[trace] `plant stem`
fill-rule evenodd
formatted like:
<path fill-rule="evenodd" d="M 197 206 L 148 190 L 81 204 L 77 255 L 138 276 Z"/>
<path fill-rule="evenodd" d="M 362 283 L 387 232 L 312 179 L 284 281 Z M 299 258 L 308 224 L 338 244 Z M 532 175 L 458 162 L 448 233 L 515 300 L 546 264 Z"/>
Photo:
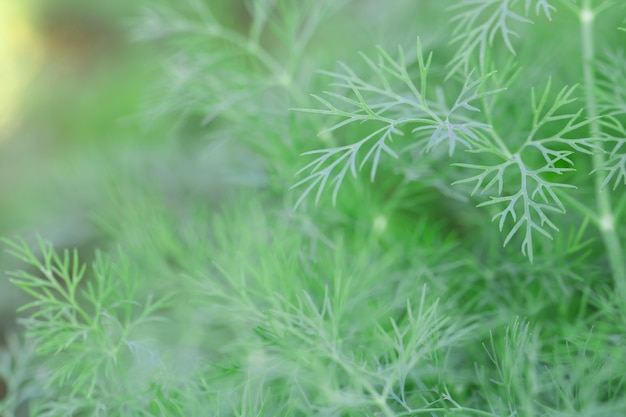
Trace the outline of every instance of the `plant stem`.
<path fill-rule="evenodd" d="M 602 187 L 605 175 L 595 175 L 595 190 L 598 216 L 600 220 L 599 228 L 606 248 L 613 276 L 616 291 L 620 297 L 626 296 L 626 266 L 624 262 L 625 257 L 615 228 L 610 193 Z M 596 100 L 594 96 L 593 91 L 596 82 L 593 67 L 595 59 L 593 32 L 593 23 L 596 11 L 592 9 L 591 0 L 583 0 L 582 7 L 579 13 L 581 25 L 581 34 L 583 61 L 583 70 L 586 95 L 586 107 L 587 115 L 590 119 L 590 133 L 593 138 L 599 138 L 601 134 L 601 129 L 597 119 L 598 113 Z M 592 158 L 593 168 L 597 169 L 605 164 L 605 154 L 597 151 Z"/>

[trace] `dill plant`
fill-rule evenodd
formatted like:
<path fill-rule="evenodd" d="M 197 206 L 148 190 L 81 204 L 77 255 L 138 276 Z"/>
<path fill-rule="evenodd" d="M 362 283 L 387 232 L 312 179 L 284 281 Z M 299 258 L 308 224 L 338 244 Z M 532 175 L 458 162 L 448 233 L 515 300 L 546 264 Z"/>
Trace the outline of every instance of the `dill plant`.
<path fill-rule="evenodd" d="M 436 1 L 400 1 L 381 10 L 379 1 L 259 0 L 228 2 L 162 0 L 146 4 L 132 35 L 158 45 L 166 76 L 155 88 L 146 120 L 173 120 L 173 135 L 192 139 L 164 145 L 164 153 L 180 152 L 188 163 L 177 166 L 180 175 L 155 176 L 124 168 L 99 184 L 105 202 L 91 213 L 103 244 L 90 263 L 44 239 L 6 238 L 6 250 L 24 264 L 9 279 L 33 299 L 22 308 L 24 336 L 10 338 L 0 353 L 0 377 L 7 389 L 0 410 L 5 416 L 486 416 L 612 416 L 626 414 L 625 383 L 626 268 L 623 253 L 626 149 L 623 31 L 624 8 L 618 1 L 520 0 L 460 0 L 444 8 Z M 211 194 L 195 181 L 191 166 L 210 154 Z M 364 30 L 370 18 L 391 29 L 383 34 Z M 171 159 L 163 158 L 146 165 L 149 173 Z"/>

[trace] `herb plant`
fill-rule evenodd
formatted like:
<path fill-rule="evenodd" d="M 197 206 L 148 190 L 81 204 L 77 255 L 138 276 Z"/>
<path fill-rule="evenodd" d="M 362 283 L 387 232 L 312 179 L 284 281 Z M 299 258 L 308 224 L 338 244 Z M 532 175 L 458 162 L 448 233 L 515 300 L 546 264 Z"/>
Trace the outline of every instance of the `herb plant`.
<path fill-rule="evenodd" d="M 24 335 L 11 337 L 0 355 L 0 377 L 8 391 L 0 403 L 2 416 L 483 416 L 617 416 L 626 414 L 626 266 L 624 212 L 626 201 L 626 60 L 623 47 L 625 6 L 612 0 L 514 0 L 402 1 L 261 0 L 227 1 L 148 1 L 132 31 L 134 38 L 156 46 L 165 77 L 153 90 L 145 121 L 169 121 L 175 128 L 154 145 L 167 154 L 181 154 L 184 162 L 162 175 L 154 175 L 171 157 L 149 161 L 146 170 L 121 169 L 97 184 L 105 192 L 91 216 L 102 246 L 95 256 L 61 248 L 45 238 L 5 238 L 7 252 L 24 264 L 9 279 L 32 298 L 21 310 Z"/>

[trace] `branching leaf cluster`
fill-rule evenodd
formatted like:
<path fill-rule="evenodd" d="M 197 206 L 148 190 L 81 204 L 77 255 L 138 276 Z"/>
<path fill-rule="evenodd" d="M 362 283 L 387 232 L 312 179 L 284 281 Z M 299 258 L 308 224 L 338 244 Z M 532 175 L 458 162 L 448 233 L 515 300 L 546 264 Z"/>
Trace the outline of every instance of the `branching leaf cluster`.
<path fill-rule="evenodd" d="M 348 92 L 351 96 L 326 91 L 328 99 L 320 96 L 313 96 L 326 108 L 321 110 L 313 109 L 295 109 L 302 111 L 329 116 L 340 120 L 319 134 L 325 135 L 351 124 L 366 124 L 376 126 L 372 132 L 353 144 L 332 148 L 307 152 L 306 155 L 317 155 L 315 159 L 300 170 L 297 174 L 310 173 L 293 187 L 307 186 L 297 205 L 310 193 L 317 189 L 316 202 L 320 200 L 323 191 L 327 184 L 333 186 L 333 202 L 335 202 L 341 185 L 349 172 L 354 176 L 367 164 L 371 164 L 370 177 L 373 182 L 383 156 L 398 158 L 398 154 L 390 146 L 394 139 L 404 135 L 403 130 L 408 128 L 419 140 L 414 146 L 422 146 L 425 153 L 444 146 L 451 156 L 459 147 L 470 149 L 477 147 L 483 140 L 482 135 L 490 128 L 488 124 L 474 121 L 467 113 L 479 111 L 474 103 L 485 97 L 498 93 L 497 89 L 482 89 L 489 76 L 481 77 L 468 76 L 453 103 L 447 103 L 443 95 L 439 94 L 432 98 L 428 94 L 428 75 L 432 60 L 432 54 L 425 56 L 418 38 L 417 53 L 418 77 L 416 83 L 408 71 L 404 50 L 399 48 L 397 60 L 379 47 L 377 58 L 373 60 L 366 56 L 361 55 L 375 75 L 373 82 L 360 77 L 346 65 L 342 65 L 342 72 L 324 72 L 335 80 L 333 86 Z M 365 148 L 367 154 L 359 161 L 357 157 Z"/>
<path fill-rule="evenodd" d="M 478 205 L 498 207 L 494 219 L 502 232 L 511 225 L 504 241 L 505 246 L 518 233 L 522 238 L 521 251 L 533 260 L 533 238 L 538 234 L 548 238 L 558 229 L 551 217 L 566 210 L 560 193 L 576 188 L 571 184 L 554 180 L 574 170 L 574 154 L 591 155 L 602 150 L 599 139 L 578 136 L 590 122 L 582 116 L 582 108 L 572 113 L 568 110 L 574 104 L 576 87 L 564 87 L 552 98 L 552 81 L 548 82 L 542 93 L 531 92 L 530 126 L 521 144 L 511 143 L 506 133 L 495 131 L 489 116 L 490 107 L 502 101 L 503 89 L 489 88 L 489 74 L 475 78 L 473 71 L 467 76 L 452 104 L 448 105 L 441 91 L 432 100 L 428 94 L 428 74 L 432 61 L 432 54 L 425 57 L 418 39 L 417 50 L 418 73 L 410 76 L 404 52 L 400 47 L 397 61 L 383 51 L 379 51 L 378 62 L 364 57 L 376 77 L 371 83 L 358 76 L 349 67 L 342 65 L 343 72 L 325 73 L 335 80 L 333 86 L 351 94 L 326 93 L 327 98 L 314 96 L 325 108 L 305 111 L 335 118 L 340 120 L 320 134 L 326 134 L 352 124 L 373 126 L 366 136 L 352 144 L 306 152 L 317 157 L 301 169 L 299 174 L 308 174 L 293 187 L 306 186 L 297 204 L 301 204 L 308 194 L 315 193 L 315 202 L 319 201 L 326 186 L 333 186 L 332 198 L 335 203 L 341 185 L 349 172 L 355 176 L 367 163 L 371 163 L 370 177 L 372 182 L 384 155 L 399 158 L 402 151 L 418 148 L 423 156 L 440 148 L 446 149 L 455 166 L 480 173 L 456 180 L 455 184 L 474 184 L 471 195 L 480 194 L 488 199 Z M 404 146 L 392 145 L 394 139 L 402 137 L 407 126 L 411 128 L 410 144 Z M 465 149 L 463 153 L 454 153 L 459 148 Z"/>
<path fill-rule="evenodd" d="M 604 174 L 603 188 L 613 183 L 612 189 L 616 190 L 620 185 L 626 185 L 626 89 L 623 85 L 626 85 L 626 60 L 623 49 L 614 53 L 609 54 L 602 60 L 597 63 L 598 78 L 597 87 L 595 92 L 604 115 L 600 122 L 602 126 L 603 140 L 608 144 L 607 157 L 603 165 L 596 168 L 595 172 Z"/>
<path fill-rule="evenodd" d="M 158 100 L 159 107 L 152 112 L 169 113 L 200 114 L 206 124 L 221 116 L 240 120 L 244 111 L 251 117 L 258 117 L 258 100 L 275 91 L 293 92 L 294 77 L 303 60 L 307 45 L 324 18 L 341 8 L 345 1 L 323 1 L 250 0 L 245 2 L 246 12 L 251 20 L 245 29 L 224 22 L 222 17 L 214 9 L 227 7 L 227 2 L 220 6 L 200 0 L 185 0 L 172 7 L 168 0 L 155 3 L 151 2 L 144 18 L 135 31 L 135 37 L 144 40 L 155 40 L 163 43 L 172 51 L 167 68 L 169 75 L 166 93 L 168 100 Z"/>
<path fill-rule="evenodd" d="M 74 413 L 81 409 L 97 408 L 105 405 L 90 400 L 91 396 L 103 399 L 112 394 L 117 399 L 128 387 L 128 381 L 119 380 L 117 387 L 111 384 L 110 375 L 124 375 L 126 367 L 136 365 L 140 358 L 148 356 L 152 358 L 153 366 L 158 366 L 159 354 L 138 338 L 137 331 L 151 321 L 156 320 L 156 312 L 165 306 L 166 299 L 156 300 L 148 299 L 140 304 L 137 284 L 127 260 L 122 257 L 116 261 L 99 253 L 91 269 L 89 280 L 87 267 L 79 261 L 76 251 L 58 254 L 50 244 L 39 239 L 37 249 L 32 249 L 24 240 L 3 240 L 9 247 L 9 252 L 31 269 L 24 269 L 11 274 L 11 281 L 32 297 L 33 301 L 24 305 L 21 309 L 30 311 L 29 317 L 23 321 L 29 338 L 35 345 L 37 354 L 63 358 L 63 367 L 55 370 L 47 377 L 46 385 L 57 389 L 68 386 L 69 397 L 66 404 Z M 47 399 L 44 408 L 57 409 L 56 400 Z"/>
<path fill-rule="evenodd" d="M 457 52 L 449 64 L 450 73 L 468 72 L 477 59 L 480 70 L 484 70 L 487 66 L 489 50 L 493 48 L 495 40 L 501 40 L 511 54 L 515 54 L 514 38 L 520 38 L 516 26 L 520 24 L 529 24 L 533 22 L 528 17 L 532 11 L 537 15 L 541 14 L 551 20 L 556 8 L 553 1 L 543 0 L 525 0 L 522 8 L 522 0 L 460 0 L 449 8 L 455 14 L 452 23 L 454 27 L 451 44 L 459 46 Z"/>

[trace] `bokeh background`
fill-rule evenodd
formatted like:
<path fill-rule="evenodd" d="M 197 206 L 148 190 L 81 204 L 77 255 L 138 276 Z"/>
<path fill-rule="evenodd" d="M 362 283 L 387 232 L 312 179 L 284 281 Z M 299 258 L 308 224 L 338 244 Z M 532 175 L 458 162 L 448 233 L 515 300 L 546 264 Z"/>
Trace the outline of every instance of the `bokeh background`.
<path fill-rule="evenodd" d="M 245 149 L 214 145 L 205 140 L 207 129 L 200 118 L 158 109 L 167 104 L 171 88 L 165 75 L 167 63 L 158 41 L 147 42 L 135 36 L 137 27 L 155 3 L 139 1 L 111 0 L 104 2 L 86 2 L 82 0 L 1 0 L 0 5 L 0 237 L 21 237 L 35 245 L 38 235 L 52 242 L 57 249 L 77 248 L 83 261 L 89 262 L 95 248 L 104 247 L 106 238 L 96 225 L 103 212 L 114 218 L 117 207 L 110 202 L 118 200 L 125 183 L 158 184 L 170 204 L 185 200 L 190 194 L 215 201 L 236 186 L 262 184 L 264 175 Z M 333 30 L 318 41 L 328 62 L 315 62 L 321 68 L 332 66 L 338 55 L 330 52 L 345 48 L 344 42 L 336 42 L 334 36 L 346 40 L 355 50 L 372 48 L 382 38 L 397 46 L 396 31 L 387 34 L 390 25 L 375 23 L 382 18 L 376 2 L 360 2 L 344 13 L 344 18 L 358 13 L 358 20 L 371 22 L 370 33 L 360 29 L 357 37 L 345 20 L 332 25 Z M 25 296 L 9 282 L 5 273 L 21 266 L 1 248 L 0 253 L 0 344 L 15 326 L 17 308 L 25 303 Z M 216 0 L 210 2 L 211 8 L 234 28 L 246 28 L 249 18 L 243 0 Z M 290 165 L 281 177 L 288 182 L 301 163 L 297 152 L 281 159 Z M 402 6 L 387 10 L 384 18 L 397 22 L 410 20 Z M 410 4 L 412 0 L 400 0 L 394 6 Z M 405 33 L 414 43 L 412 31 Z"/>
<path fill-rule="evenodd" d="M 152 148 L 164 143 L 157 136 L 149 134 L 149 128 L 142 118 L 145 93 L 155 76 L 155 62 L 146 46 L 130 42 L 128 34 L 134 12 L 132 2 L 123 1 L 89 2 L 74 0 L 39 1 L 35 0 L 2 0 L 0 4 L 0 236 L 19 236 L 32 240 L 37 235 L 45 236 L 60 247 L 76 247 L 87 249 L 99 240 L 89 220 L 90 207 L 99 204 L 104 178 L 110 178 L 116 171 L 115 155 L 126 154 L 128 149 L 140 146 L 149 136 Z M 23 302 L 22 296 L 3 275 L 0 279 L 0 339 L 14 326 L 16 307 Z M 0 271 L 12 270 L 14 260 L 3 252 L 0 256 Z"/>

